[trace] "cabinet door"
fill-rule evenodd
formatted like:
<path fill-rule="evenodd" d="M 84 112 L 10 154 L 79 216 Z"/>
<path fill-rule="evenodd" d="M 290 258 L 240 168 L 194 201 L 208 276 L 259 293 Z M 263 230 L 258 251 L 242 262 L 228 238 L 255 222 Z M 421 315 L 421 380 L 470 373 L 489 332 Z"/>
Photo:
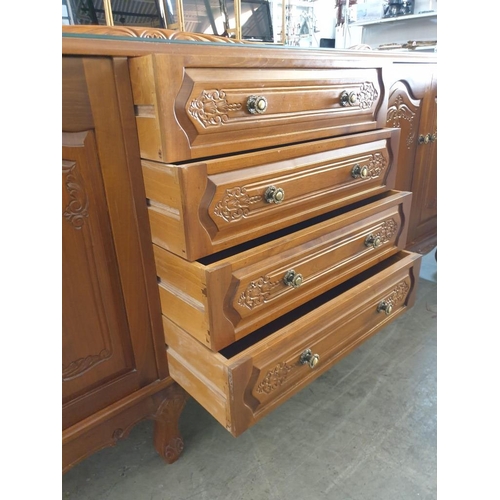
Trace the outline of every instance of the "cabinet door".
<path fill-rule="evenodd" d="M 64 57 L 63 62 L 62 210 L 62 239 L 63 249 L 62 276 L 62 368 L 63 430 L 166 374 L 166 363 L 161 367 L 161 355 L 156 358 L 155 349 L 160 353 L 165 344 L 161 340 L 161 320 L 152 253 L 149 242 L 144 245 L 141 240 L 148 240 L 149 236 L 141 233 L 141 226 L 136 220 L 142 216 L 147 227 L 146 207 L 138 213 L 133 189 L 140 189 L 131 167 L 136 160 L 136 170 L 140 180 L 139 155 L 134 156 L 129 144 L 133 144 L 133 111 L 130 117 L 131 128 L 127 128 L 127 108 L 122 101 L 127 98 L 126 78 L 126 64 L 107 58 L 88 59 Z"/>
<path fill-rule="evenodd" d="M 419 130 L 419 137 L 415 161 L 412 183 L 412 189 L 414 197 L 409 226 L 411 234 L 411 244 L 416 245 L 414 249 L 423 253 L 435 245 L 437 229 L 437 98 L 437 82 L 435 74 L 426 89 Z"/>
<path fill-rule="evenodd" d="M 408 243 L 407 248 L 424 253 L 435 245 L 437 229 L 437 190 L 436 119 L 437 86 L 435 64 L 396 64 L 388 74 L 387 82 L 389 89 L 387 116 L 387 126 L 401 128 L 401 133 L 395 189 L 413 191 L 413 197 L 410 220 L 408 226 Z"/>

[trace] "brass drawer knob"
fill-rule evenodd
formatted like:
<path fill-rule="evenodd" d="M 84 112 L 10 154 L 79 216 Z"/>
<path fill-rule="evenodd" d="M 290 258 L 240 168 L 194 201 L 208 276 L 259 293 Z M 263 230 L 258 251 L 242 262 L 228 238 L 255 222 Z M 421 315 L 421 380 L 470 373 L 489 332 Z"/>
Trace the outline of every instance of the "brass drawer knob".
<path fill-rule="evenodd" d="M 285 194 L 284 190 L 280 188 L 276 188 L 275 186 L 269 186 L 266 190 L 264 194 L 264 198 L 267 203 L 273 203 L 277 204 L 281 203 L 284 199 L 285 198 Z"/>
<path fill-rule="evenodd" d="M 351 172 L 352 177 L 355 178 L 367 179 L 369 176 L 369 170 L 367 166 L 366 165 L 362 167 L 358 164 L 355 164 Z"/>
<path fill-rule="evenodd" d="M 318 354 L 313 354 L 311 350 L 312 349 L 306 349 L 301 355 L 299 360 L 300 364 L 308 364 L 311 369 L 315 367 L 318 363 L 320 358 Z"/>
<path fill-rule="evenodd" d="M 265 97 L 261 96 L 249 96 L 247 100 L 247 107 L 248 111 L 252 114 L 262 114 L 266 111 L 267 107 L 267 101 Z"/>
<path fill-rule="evenodd" d="M 382 240 L 380 236 L 375 236 L 370 234 L 366 237 L 365 242 L 365 246 L 370 247 L 377 248 L 382 244 Z"/>
<path fill-rule="evenodd" d="M 377 308 L 377 312 L 380 312 L 385 311 L 386 316 L 387 315 L 390 315 L 392 312 L 393 308 L 392 304 L 389 303 L 385 301 L 381 301 L 383 302 L 380 302 Z"/>
<path fill-rule="evenodd" d="M 288 270 L 285 274 L 283 279 L 285 284 L 288 286 L 292 286 L 293 288 L 297 288 L 301 286 L 303 282 L 303 277 L 301 274 L 297 273 L 293 270 Z"/>
<path fill-rule="evenodd" d="M 340 103 L 342 107 L 352 106 L 356 105 L 358 102 L 358 94 L 354 92 L 349 92 L 345 90 L 340 94 Z"/>
<path fill-rule="evenodd" d="M 419 134 L 418 143 L 420 145 L 427 144 L 430 142 L 431 134 L 427 134 L 425 135 L 421 134 L 420 136 Z"/>

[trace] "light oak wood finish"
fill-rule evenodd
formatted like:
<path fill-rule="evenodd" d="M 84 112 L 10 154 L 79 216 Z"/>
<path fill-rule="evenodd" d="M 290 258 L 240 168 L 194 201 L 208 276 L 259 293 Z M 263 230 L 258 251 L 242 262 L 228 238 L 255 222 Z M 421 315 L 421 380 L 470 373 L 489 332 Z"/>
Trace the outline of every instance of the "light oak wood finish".
<path fill-rule="evenodd" d="M 387 117 L 387 126 L 398 127 L 401 131 L 401 140 L 399 146 L 399 159 L 398 174 L 395 185 L 397 189 L 410 190 L 414 193 L 411 215 L 409 223 L 408 249 L 424 254 L 433 249 L 437 243 L 437 69 L 435 64 L 419 65 L 402 64 L 393 66 L 387 73 L 386 79 L 389 90 Z"/>
<path fill-rule="evenodd" d="M 165 361 L 160 309 L 146 208 L 143 202 L 145 196 L 140 167 L 127 60 L 123 58 L 62 57 L 62 240 L 63 244 L 62 279 L 62 375 L 63 471 L 67 470 L 89 454 L 105 445 L 114 444 L 132 424 L 143 418 L 152 417 L 166 421 L 167 414 L 156 416 L 158 407 L 172 390 L 174 382 L 168 375 L 168 367 Z M 176 438 L 162 431 L 158 436 L 158 442 Z"/>
<path fill-rule="evenodd" d="M 148 403 L 138 413 L 157 419 L 156 447 L 165 458 L 169 447 L 175 460 L 181 448 L 176 423 L 188 392 L 236 437 L 414 304 L 421 256 L 404 250 L 410 225 L 412 198 L 424 199 L 430 194 L 409 194 L 410 189 L 394 190 L 406 177 L 398 172 L 399 154 L 407 155 L 398 126 L 387 121 L 392 104 L 390 89 L 405 78 L 405 67 L 430 68 L 436 60 L 425 56 L 341 51 L 281 49 L 244 44 L 170 41 L 171 31 L 119 29 L 131 39 L 106 38 L 78 40 L 78 27 L 71 27 L 63 40 L 63 49 L 79 61 L 82 54 L 92 55 L 96 63 L 115 65 L 116 88 L 122 89 L 120 114 L 108 119 L 121 121 L 129 150 L 127 181 L 118 178 L 115 189 L 107 168 L 103 180 L 108 206 L 119 188 L 129 191 L 136 219 L 119 221 L 120 207 L 108 207 L 114 249 L 126 248 L 127 228 L 138 228 L 141 253 L 139 270 L 146 282 L 147 299 L 135 313 L 143 315 L 147 304 L 155 355 L 146 362 L 147 373 L 157 371 L 156 380 L 149 382 L 138 374 L 143 384 L 134 394 L 147 394 Z M 82 70 L 73 69 L 73 102 L 81 111 L 78 134 L 91 129 L 85 96 L 80 94 Z M 131 296 L 124 288 L 122 309 L 110 301 L 117 317 L 128 317 Z M 425 155 L 419 162 L 423 180 L 412 174 L 411 188 L 425 184 Z M 117 271 L 107 278 L 121 283 L 123 262 L 118 258 Z M 135 344 L 131 342 L 122 361 L 135 360 Z M 100 155 L 109 145 L 93 147 L 90 133 L 88 150 Z M 420 123 L 431 120 L 432 112 L 421 108 Z M 385 166 L 377 176 L 368 175 L 370 165 Z M 360 179 L 352 174 L 355 166 L 367 167 Z M 168 374 L 179 386 L 171 384 L 161 360 L 168 359 Z M 99 27 L 85 28 L 82 32 L 109 33 Z M 238 205 L 242 199 L 253 201 L 250 210 Z M 124 397 L 111 404 L 119 406 L 136 398 Z M 102 105 L 101 120 L 109 115 L 109 105 Z M 408 91 L 417 109 L 421 97 Z M 164 339 L 157 340 L 162 321 Z M 103 92 L 103 98 L 112 100 L 112 92 Z M 111 244 L 105 242 L 103 251 L 111 252 Z"/>
<path fill-rule="evenodd" d="M 294 61 L 289 66 L 281 60 L 267 60 L 265 66 L 256 66 L 252 59 L 213 56 L 209 59 L 193 56 L 186 58 L 155 54 L 131 60 L 130 65 L 140 144 L 142 158 L 160 161 L 173 162 L 271 146 L 374 129 L 377 125 L 376 119 L 381 97 L 381 68 L 300 69 L 300 62 Z M 249 111 L 247 102 L 250 96 L 264 97 L 267 103 L 261 114 Z M 344 93 L 355 96 L 355 101 L 342 105 L 341 97 Z"/>
<path fill-rule="evenodd" d="M 393 187 L 395 182 L 399 133 L 397 129 L 383 129 L 375 131 L 240 155 L 178 165 L 146 161 L 142 161 L 153 243 L 191 261 L 307 219 L 382 192 Z M 272 190 L 281 192 L 281 200 L 272 196 Z M 358 173 L 364 168 L 363 175 Z"/>
<path fill-rule="evenodd" d="M 165 338 L 168 345 L 167 354 L 172 376 L 222 424 L 236 437 L 316 378 L 355 348 L 403 313 L 414 303 L 421 256 L 407 252 L 400 252 L 361 275 L 300 308 L 245 338 L 241 346 L 237 343 L 221 353 L 211 352 L 169 319 L 164 317 Z M 301 364 L 301 355 L 308 349 L 320 357 L 312 369 L 307 363 Z M 382 303 L 390 304 L 390 314 L 379 308 Z"/>
<path fill-rule="evenodd" d="M 359 203 L 357 209 L 350 206 L 348 211 L 331 213 L 320 222 L 308 223 L 299 228 L 295 227 L 280 237 L 272 234 L 270 240 L 259 245 L 258 239 L 241 252 L 237 246 L 228 256 L 216 254 L 210 258 L 190 263 L 155 245 L 154 250 L 163 313 L 205 345 L 218 351 L 277 317 L 286 313 L 404 248 L 406 244 L 406 223 L 411 202 L 411 193 L 389 192 Z M 293 271 L 302 281 L 297 284 L 286 284 L 287 273 Z M 375 244 L 370 244 L 370 238 L 378 240 Z"/>

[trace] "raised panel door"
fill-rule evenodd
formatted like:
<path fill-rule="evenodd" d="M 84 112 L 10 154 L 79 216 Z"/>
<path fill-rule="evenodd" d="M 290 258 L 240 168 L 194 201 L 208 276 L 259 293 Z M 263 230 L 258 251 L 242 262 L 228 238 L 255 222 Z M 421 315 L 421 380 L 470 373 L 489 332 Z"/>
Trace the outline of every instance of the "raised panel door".
<path fill-rule="evenodd" d="M 134 371 L 134 357 L 130 340 L 111 230 L 106 208 L 105 199 L 94 132 L 90 130 L 86 132 L 63 134 L 62 191 L 62 249 L 63 253 L 62 272 L 62 310 L 63 326 L 62 381 L 63 405 L 75 400 L 106 382 L 117 380 L 105 401 L 116 400 L 138 388 Z"/>
<path fill-rule="evenodd" d="M 437 83 L 435 74 L 426 91 L 419 135 L 420 141 L 415 159 L 412 188 L 415 197 L 413 203 L 409 225 L 409 229 L 411 236 L 410 244 L 421 242 L 414 250 L 425 252 L 428 246 L 432 247 L 435 241 L 434 237 L 437 231 L 437 99 Z M 432 243 L 426 243 L 430 239 Z"/>
<path fill-rule="evenodd" d="M 398 167 L 395 185 L 396 189 L 413 191 L 411 214 L 408 226 L 408 243 L 407 248 L 424 254 L 435 246 L 437 229 L 437 157 L 436 150 L 437 124 L 437 82 L 434 64 L 405 64 L 395 65 L 387 80 L 389 89 L 387 115 L 387 126 L 401 129 L 401 133 L 398 154 Z"/>
<path fill-rule="evenodd" d="M 119 401 L 167 374 L 163 340 L 161 336 L 161 319 L 147 219 L 146 207 L 136 203 L 135 199 L 143 200 L 145 195 L 141 176 L 127 63 L 125 59 L 63 57 L 62 189 L 63 297 L 62 321 L 63 331 L 62 360 L 63 430 Z"/>

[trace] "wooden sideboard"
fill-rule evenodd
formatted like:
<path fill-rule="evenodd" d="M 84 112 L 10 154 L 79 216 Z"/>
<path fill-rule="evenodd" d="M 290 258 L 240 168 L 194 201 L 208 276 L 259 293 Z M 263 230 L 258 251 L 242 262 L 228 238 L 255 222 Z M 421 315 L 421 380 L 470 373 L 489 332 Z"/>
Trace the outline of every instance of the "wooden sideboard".
<path fill-rule="evenodd" d="M 418 281 L 420 255 L 407 250 L 407 243 L 433 232 L 427 212 L 415 212 L 415 202 L 433 190 L 413 191 L 432 182 L 424 149 L 407 151 L 405 129 L 394 120 L 394 106 L 401 117 L 401 99 L 411 100 L 415 112 L 411 131 L 422 130 L 432 119 L 427 107 L 425 78 L 434 71 L 435 59 L 427 56 L 265 47 L 164 30 L 63 26 L 63 458 L 65 470 L 98 449 L 116 442 L 138 421 L 147 416 L 156 420 L 155 447 L 164 458 L 172 463 L 183 449 L 177 421 L 189 393 L 236 437 L 321 374 L 349 352 L 413 305 Z M 417 68 L 418 77 L 406 79 Z"/>
<path fill-rule="evenodd" d="M 63 472 L 91 453 L 105 446 L 114 444 L 128 433 L 134 424 L 147 417 L 156 421 L 155 445 L 159 453 L 170 463 L 179 456 L 183 445 L 176 425 L 187 396 L 168 375 L 154 267 L 144 195 L 127 62 L 125 58 L 101 58 L 65 56 L 62 61 L 62 240 L 63 244 L 62 281 L 63 340 L 62 369 Z"/>

